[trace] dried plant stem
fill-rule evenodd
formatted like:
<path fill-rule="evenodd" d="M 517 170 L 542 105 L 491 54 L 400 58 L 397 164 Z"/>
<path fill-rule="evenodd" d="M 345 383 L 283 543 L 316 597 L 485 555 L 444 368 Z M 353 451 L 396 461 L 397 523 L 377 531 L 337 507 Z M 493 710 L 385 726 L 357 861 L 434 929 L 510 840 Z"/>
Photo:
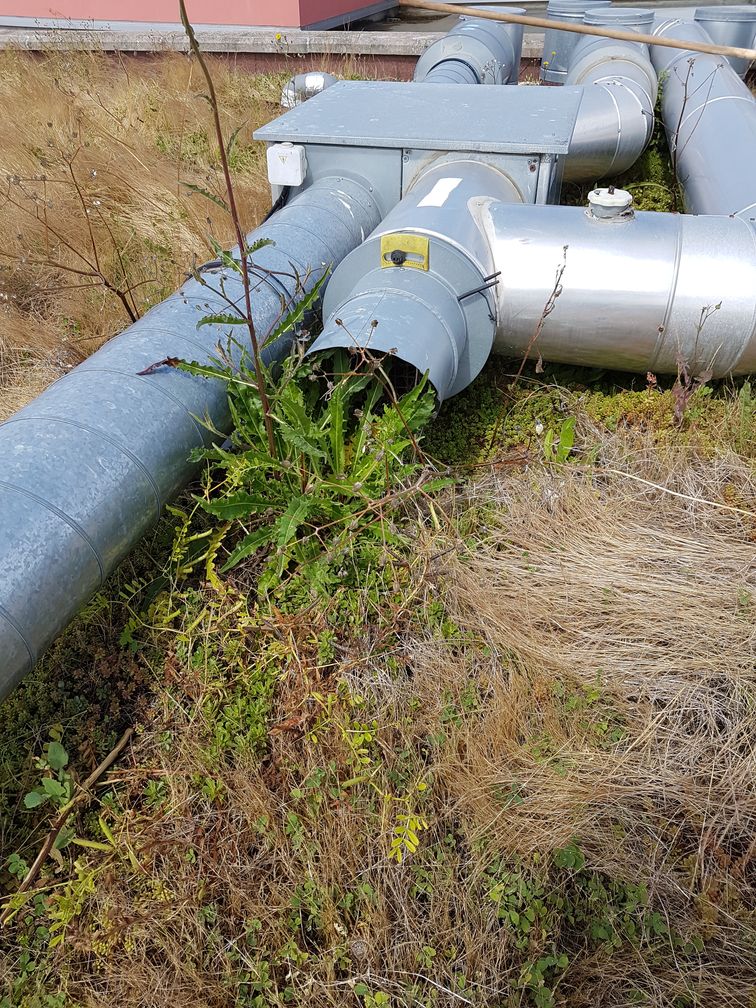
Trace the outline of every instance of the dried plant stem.
<path fill-rule="evenodd" d="M 122 735 L 117 744 L 82 784 L 79 791 L 61 810 L 52 824 L 43 844 L 28 872 L 13 896 L 26 892 L 32 886 L 54 846 L 56 840 L 74 810 L 91 798 L 90 789 L 116 760 L 131 738 L 134 730 L 131 726 Z M 12 906 L 6 906 L 0 917 L 0 926 L 4 925 L 13 913 Z"/>
<path fill-rule="evenodd" d="M 563 258 L 556 271 L 554 284 L 523 355 L 518 369 L 510 384 L 510 388 L 518 383 L 521 377 L 532 350 L 540 336 L 546 319 L 554 309 L 558 298 L 562 292 L 561 280 L 567 265 L 567 254 L 568 246 L 563 246 Z M 505 403 L 497 416 L 489 442 L 489 450 L 497 442 L 504 413 Z"/>
<path fill-rule="evenodd" d="M 199 63 L 207 85 L 209 103 L 212 110 L 213 121 L 226 188 L 229 212 L 233 223 L 237 242 L 240 250 L 240 264 L 245 303 L 245 315 L 255 367 L 256 383 L 261 402 L 266 433 L 270 455 L 275 458 L 277 453 L 272 421 L 269 398 L 267 392 L 259 344 L 252 315 L 251 290 L 248 268 L 245 237 L 236 203 L 235 194 L 230 172 L 222 127 L 220 120 L 219 106 L 213 80 L 188 17 L 184 0 L 179 0 L 181 20 L 187 35 L 191 51 Z"/>

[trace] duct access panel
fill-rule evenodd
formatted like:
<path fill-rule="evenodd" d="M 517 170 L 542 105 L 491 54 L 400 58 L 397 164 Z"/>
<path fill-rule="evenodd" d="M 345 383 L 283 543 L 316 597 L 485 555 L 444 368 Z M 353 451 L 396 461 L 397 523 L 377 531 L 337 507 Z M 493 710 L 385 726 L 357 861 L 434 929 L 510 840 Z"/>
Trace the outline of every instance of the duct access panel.
<path fill-rule="evenodd" d="M 306 166 L 303 187 L 328 174 L 369 180 L 385 213 L 407 193 L 417 175 L 441 159 L 464 160 L 466 154 L 493 165 L 510 179 L 524 203 L 558 203 L 564 155 L 568 152 L 583 89 L 566 86 L 558 89 L 507 85 L 497 86 L 361 81 L 339 82 L 256 131 L 253 137 L 270 145 L 291 144 L 304 147 Z"/>

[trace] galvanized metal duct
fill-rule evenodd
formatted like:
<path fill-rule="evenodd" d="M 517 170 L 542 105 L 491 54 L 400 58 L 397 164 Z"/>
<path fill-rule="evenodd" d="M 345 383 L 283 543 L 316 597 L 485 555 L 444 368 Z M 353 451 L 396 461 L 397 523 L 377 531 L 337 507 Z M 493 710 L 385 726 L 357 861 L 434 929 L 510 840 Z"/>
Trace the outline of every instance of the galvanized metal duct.
<path fill-rule="evenodd" d="M 751 223 L 738 219 L 645 212 L 628 213 L 618 206 L 615 214 L 601 220 L 580 208 L 506 205 L 498 202 L 489 209 L 490 238 L 496 267 L 502 274 L 496 290 L 498 319 L 495 351 L 520 356 L 529 345 L 553 288 L 557 267 L 565 261 L 560 294 L 531 353 L 551 361 L 645 372 L 675 373 L 680 358 L 695 372 L 711 367 L 713 375 L 746 374 L 756 369 L 756 233 Z"/>
<path fill-rule="evenodd" d="M 226 386 L 167 367 L 141 377 L 138 373 L 166 356 L 206 362 L 228 335 L 223 326 L 196 327 L 203 315 L 230 310 L 222 297 L 193 279 L 62 379 L 0 427 L 0 697 L 7 694 L 160 515 L 163 505 L 180 491 L 195 471 L 188 461 L 190 450 L 212 439 L 201 420 L 206 417 L 218 431 L 230 430 Z M 257 332 L 263 339 L 279 318 L 281 310 L 313 285 L 324 269 L 336 264 L 376 226 L 382 214 L 367 187 L 345 178 L 321 178 L 251 235 L 251 242 L 263 237 L 276 243 L 255 252 L 253 316 Z M 242 302 L 242 288 L 238 273 L 215 267 L 205 270 L 206 280 L 237 304 Z M 268 355 L 284 353 L 287 346 L 272 347 Z"/>
<path fill-rule="evenodd" d="M 717 44 L 748 48 L 752 48 L 756 39 L 756 5 L 750 4 L 698 8 L 695 13 L 695 21 L 700 23 L 711 39 Z M 728 57 L 731 66 L 741 78 L 745 77 L 751 62 L 744 58 Z"/>
<path fill-rule="evenodd" d="M 543 53 L 540 71 L 540 80 L 555 84 L 565 84 L 572 53 L 580 38 L 576 33 L 555 29 L 547 29 L 544 35 Z M 581 24 L 586 11 L 592 8 L 604 8 L 612 5 L 602 0 L 549 0 L 546 9 L 546 17 L 551 20 L 570 22 Z"/>
<path fill-rule="evenodd" d="M 564 178 L 569 181 L 592 181 L 625 171 L 633 165 L 646 148 L 654 130 L 654 111 L 658 89 L 657 78 L 645 45 L 586 36 L 573 48 L 566 78 L 566 84 L 583 86 L 584 90 L 569 150 L 564 162 Z"/>
<path fill-rule="evenodd" d="M 654 124 L 654 110 L 658 89 L 657 78 L 648 54 L 648 47 L 639 43 L 616 41 L 598 37 L 582 36 L 561 47 L 559 70 L 554 69 L 545 51 L 544 62 L 552 66 L 549 79 L 570 85 L 582 85 L 584 91 L 568 154 L 564 162 L 564 179 L 575 182 L 594 181 L 612 174 L 619 174 L 632 166 L 651 140 Z M 648 31 L 653 21 L 653 12 L 638 8 L 617 8 L 593 5 L 584 9 L 583 21 L 600 25 L 619 25 L 628 30 Z M 573 16 L 577 19 L 578 8 L 584 5 L 584 0 L 560 0 L 569 6 L 576 4 Z"/>
<path fill-rule="evenodd" d="M 481 19 L 462 17 L 458 23 L 443 37 L 429 47 L 418 60 L 413 79 L 418 82 L 488 84 L 493 85 L 516 83 L 518 79 L 523 37 L 522 25 L 509 24 Z M 509 13 L 525 14 L 524 8 L 507 8 Z"/>
<path fill-rule="evenodd" d="M 392 353 L 422 374 L 426 374 L 442 400 L 463 389 L 475 378 L 490 354 L 495 328 L 495 311 L 491 280 L 496 269 L 485 222 L 490 204 L 498 200 L 519 201 L 522 197 L 509 177 L 482 161 L 449 159 L 422 174 L 407 194 L 364 244 L 345 259 L 329 283 L 324 302 L 324 328 L 309 353 L 317 353 L 334 348 L 365 349 L 379 353 Z"/>
<path fill-rule="evenodd" d="M 717 214 L 741 216 L 748 220 L 756 218 L 756 100 L 725 58 L 682 50 L 652 47 L 651 59 L 659 76 L 665 78 L 662 93 L 662 115 L 675 170 L 684 194 L 686 209 L 693 214 Z M 654 34 L 687 40 L 710 41 L 700 23 L 668 20 L 655 27 Z"/>
<path fill-rule="evenodd" d="M 630 194 L 606 189 L 591 194 L 592 209 L 522 204 L 505 191 L 494 197 L 495 186 L 479 164 L 449 165 L 460 177 L 438 170 L 428 173 L 413 198 L 404 200 L 370 239 L 337 269 L 326 296 L 327 324 L 311 352 L 339 346 L 389 352 L 428 376 L 441 400 L 460 391 L 476 376 L 492 349 L 516 357 L 528 351 L 553 362 L 674 374 L 681 359 L 694 371 L 710 370 L 715 377 L 749 373 L 756 368 L 756 231 L 750 222 L 736 218 L 633 212 Z M 400 256 L 388 270 L 379 258 L 425 234 L 430 240 L 426 261 L 407 262 Z M 554 288 L 556 271 L 564 263 L 559 296 L 535 345 L 532 339 Z M 473 265 L 479 281 L 461 280 L 461 264 Z"/>

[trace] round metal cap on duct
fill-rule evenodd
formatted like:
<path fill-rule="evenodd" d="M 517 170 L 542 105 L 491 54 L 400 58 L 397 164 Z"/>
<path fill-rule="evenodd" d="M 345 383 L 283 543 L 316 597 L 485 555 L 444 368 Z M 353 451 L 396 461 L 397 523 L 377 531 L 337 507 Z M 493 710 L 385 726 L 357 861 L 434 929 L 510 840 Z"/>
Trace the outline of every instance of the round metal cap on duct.
<path fill-rule="evenodd" d="M 607 188 L 596 188 L 588 194 L 588 214 L 594 218 L 602 220 L 608 220 L 627 219 L 633 217 L 633 197 L 629 192 L 611 186 Z"/>

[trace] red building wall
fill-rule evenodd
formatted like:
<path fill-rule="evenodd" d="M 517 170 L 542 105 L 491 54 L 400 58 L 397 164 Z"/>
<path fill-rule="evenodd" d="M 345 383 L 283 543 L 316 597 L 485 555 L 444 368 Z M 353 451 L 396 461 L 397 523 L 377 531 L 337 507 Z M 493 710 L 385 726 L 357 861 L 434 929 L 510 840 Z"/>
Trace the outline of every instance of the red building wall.
<path fill-rule="evenodd" d="M 348 21 L 355 12 L 378 5 L 372 0 L 274 0 L 188 0 L 187 7 L 192 22 L 196 25 L 219 25 L 300 27 L 321 24 L 338 18 Z M 17 17 L 49 19 L 144 22 L 174 24 L 179 21 L 177 0 L 129 0 L 128 4 L 120 0 L 0 0 L 0 17 Z"/>

